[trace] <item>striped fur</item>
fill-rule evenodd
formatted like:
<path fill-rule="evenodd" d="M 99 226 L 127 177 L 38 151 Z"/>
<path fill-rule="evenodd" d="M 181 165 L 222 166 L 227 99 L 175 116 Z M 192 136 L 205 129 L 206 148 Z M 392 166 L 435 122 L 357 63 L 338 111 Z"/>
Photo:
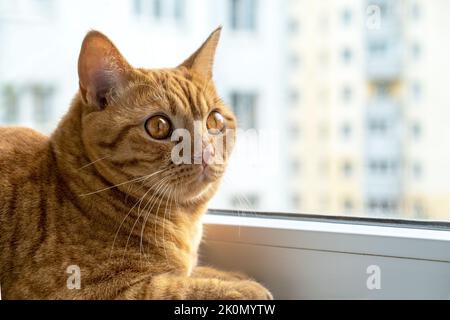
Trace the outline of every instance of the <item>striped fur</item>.
<path fill-rule="evenodd" d="M 106 109 L 101 110 L 83 97 L 83 89 L 76 95 L 68 112 L 50 138 L 29 129 L 19 128 L 0 128 L 0 281 L 3 299 L 270 299 L 270 293 L 259 284 L 241 275 L 197 266 L 197 251 L 201 234 L 201 218 L 210 199 L 217 189 L 226 164 L 211 165 L 212 178 L 206 181 L 198 182 L 199 165 L 174 165 L 169 158 L 174 141 L 153 141 L 145 132 L 143 123 L 148 116 L 156 112 L 168 114 L 178 125 L 191 131 L 193 120 L 204 120 L 212 110 L 218 110 L 224 115 L 229 129 L 234 129 L 236 122 L 232 113 L 217 96 L 211 77 L 201 73 L 200 60 L 194 55 L 188 62 L 174 69 L 151 70 L 130 68 L 127 72 L 127 84 L 108 92 Z M 68 289 L 68 266 L 78 266 L 81 271 L 81 289 Z M 214 147 L 223 136 L 211 136 L 209 141 Z M 201 56 L 204 52 L 210 38 L 196 54 Z M 224 155 L 227 160 L 232 145 Z"/>

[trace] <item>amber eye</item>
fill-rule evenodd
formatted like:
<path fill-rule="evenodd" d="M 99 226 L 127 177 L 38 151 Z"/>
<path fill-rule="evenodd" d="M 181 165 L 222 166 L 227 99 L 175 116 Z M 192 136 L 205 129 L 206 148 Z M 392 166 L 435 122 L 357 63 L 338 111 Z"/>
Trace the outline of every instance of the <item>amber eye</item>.
<path fill-rule="evenodd" d="M 158 140 L 162 140 L 165 139 L 171 134 L 172 128 L 171 124 L 169 119 L 164 116 L 158 115 L 157 115 L 150 118 L 146 121 L 145 126 L 147 133 L 153 138 Z"/>
<path fill-rule="evenodd" d="M 207 119 L 207 125 L 208 131 L 212 134 L 218 134 L 224 131 L 225 127 L 225 120 L 223 116 L 217 111 L 212 111 L 214 112 L 211 112 Z"/>

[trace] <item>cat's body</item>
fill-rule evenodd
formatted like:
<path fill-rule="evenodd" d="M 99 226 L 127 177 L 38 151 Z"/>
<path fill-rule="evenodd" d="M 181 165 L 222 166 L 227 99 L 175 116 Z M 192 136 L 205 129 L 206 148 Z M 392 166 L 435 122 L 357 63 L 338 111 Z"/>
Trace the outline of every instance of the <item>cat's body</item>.
<path fill-rule="evenodd" d="M 208 201 L 217 188 L 219 179 L 209 178 L 207 186 L 197 186 L 199 179 L 190 179 L 197 167 L 168 164 L 166 170 L 155 170 L 162 167 L 161 152 L 168 152 L 164 144 L 153 140 L 141 145 L 145 130 L 131 121 L 142 118 L 141 114 L 148 105 L 157 103 L 156 95 L 141 90 L 161 86 L 178 89 L 178 101 L 199 105 L 208 100 L 207 95 L 185 98 L 179 94 L 200 88 L 214 92 L 198 73 L 183 66 L 175 70 L 148 71 L 137 69 L 130 71 L 127 85 L 112 96 L 112 88 L 97 101 L 98 95 L 90 96 L 90 86 L 84 86 L 83 70 L 80 71 L 80 91 L 76 96 L 69 111 L 53 134 L 48 138 L 29 129 L 13 128 L 0 128 L 0 281 L 3 299 L 117 299 L 197 299 L 270 298 L 270 293 L 257 283 L 239 275 L 197 266 L 197 252 L 202 233 L 201 218 L 205 211 Z M 103 47 L 110 45 L 105 37 L 97 33 L 91 33 L 90 37 L 96 39 Z M 71 287 L 78 267 L 81 273 L 79 289 Z M 97 110 L 98 101 L 102 102 L 108 98 L 108 106 Z M 123 112 L 126 106 L 134 106 L 132 111 Z M 224 111 L 225 117 L 233 120 L 232 116 Z M 108 55 L 116 48 L 108 47 Z M 118 53 L 113 52 L 114 59 L 119 59 Z M 180 110 L 174 110 L 173 114 L 180 114 Z M 158 161 L 158 167 L 151 167 Z"/>

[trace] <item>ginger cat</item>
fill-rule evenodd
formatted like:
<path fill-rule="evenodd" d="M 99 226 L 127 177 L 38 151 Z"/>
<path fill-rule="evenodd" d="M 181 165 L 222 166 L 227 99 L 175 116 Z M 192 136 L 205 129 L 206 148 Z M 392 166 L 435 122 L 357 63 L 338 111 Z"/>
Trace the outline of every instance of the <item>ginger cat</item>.
<path fill-rule="evenodd" d="M 225 129 L 234 131 L 236 124 L 234 116 L 217 95 L 212 79 L 212 65 L 220 34 L 219 27 L 193 55 L 176 68 L 152 70 L 131 67 L 107 36 L 95 31 L 89 32 L 83 42 L 78 63 L 79 89 L 68 112 L 50 138 L 29 129 L 19 128 L 0 128 L 0 281 L 3 299 L 272 299 L 270 292 L 256 282 L 237 273 L 230 273 L 197 266 L 197 253 L 202 231 L 201 218 L 206 210 L 208 202 L 217 189 L 234 142 L 226 140 Z M 171 134 L 181 128 L 193 134 L 195 121 L 201 123 L 201 152 L 187 154 L 189 159 L 200 160 L 191 164 L 175 164 L 170 154 L 177 141 L 172 141 Z M 71 270 L 80 270 L 74 287 L 70 285 Z M 212 161 L 222 151 L 223 163 Z M 225 144 L 224 151 L 217 150 Z"/>

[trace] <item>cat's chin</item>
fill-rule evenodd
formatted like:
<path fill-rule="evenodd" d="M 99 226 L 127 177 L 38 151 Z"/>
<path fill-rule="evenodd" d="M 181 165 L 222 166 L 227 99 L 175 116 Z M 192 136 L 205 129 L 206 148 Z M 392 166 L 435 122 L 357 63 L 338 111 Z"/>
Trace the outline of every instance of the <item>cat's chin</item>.
<path fill-rule="evenodd" d="M 212 196 L 217 188 L 218 184 L 218 179 L 210 175 L 204 175 L 202 174 L 193 181 L 187 185 L 184 191 L 184 197 L 187 201 L 191 202 L 202 201 L 208 201 Z"/>
<path fill-rule="evenodd" d="M 203 184 L 207 184 L 212 183 L 215 179 L 215 178 L 209 166 L 205 166 L 199 174 L 195 182 L 201 185 Z"/>

